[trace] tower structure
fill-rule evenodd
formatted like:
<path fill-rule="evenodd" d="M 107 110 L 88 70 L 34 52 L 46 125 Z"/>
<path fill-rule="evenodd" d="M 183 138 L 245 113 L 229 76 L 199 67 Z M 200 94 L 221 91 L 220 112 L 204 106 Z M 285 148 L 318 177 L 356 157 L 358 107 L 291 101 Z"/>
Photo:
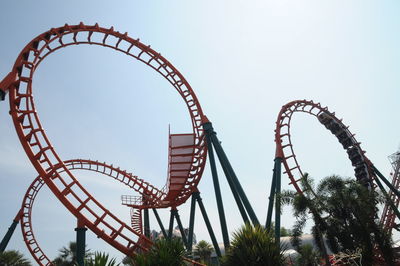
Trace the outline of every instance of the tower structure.
<path fill-rule="evenodd" d="M 390 175 L 392 179 L 392 184 L 397 190 L 400 186 L 400 148 L 398 151 L 388 156 L 388 158 L 392 166 L 392 171 Z M 394 215 L 394 211 L 388 203 L 386 203 L 384 208 L 383 211 L 381 220 L 382 224 L 387 230 L 391 230 L 395 227 L 397 227 L 397 225 L 395 221 L 396 216 Z M 396 208 L 398 208 L 400 201 L 400 199 L 394 192 L 390 191 L 389 196 L 391 200 L 394 204 Z"/>

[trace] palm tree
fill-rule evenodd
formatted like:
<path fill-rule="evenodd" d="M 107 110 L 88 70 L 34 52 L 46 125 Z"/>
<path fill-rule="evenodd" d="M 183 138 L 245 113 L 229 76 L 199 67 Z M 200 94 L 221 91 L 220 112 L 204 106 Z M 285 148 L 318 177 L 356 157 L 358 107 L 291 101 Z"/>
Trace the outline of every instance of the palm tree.
<path fill-rule="evenodd" d="M 182 241 L 180 238 L 176 238 L 168 239 L 163 238 L 156 241 L 149 251 L 145 253 L 138 254 L 130 260 L 124 259 L 124 264 L 129 264 L 137 266 L 178 266 L 185 265 L 183 260 L 185 253 L 185 249 Z"/>
<path fill-rule="evenodd" d="M 310 244 L 307 244 L 300 246 L 298 250 L 299 255 L 296 261 L 295 265 L 298 266 L 316 266 L 320 264 L 320 260 L 319 259 L 320 257 L 318 253 L 314 251 L 313 246 Z"/>
<path fill-rule="evenodd" d="M 61 253 L 53 260 L 53 264 L 57 266 L 75 266 L 76 264 L 77 257 L 76 256 L 76 252 L 77 246 L 76 242 L 70 242 L 68 246 L 69 247 L 64 247 L 58 251 Z M 90 250 L 86 250 L 85 253 L 85 259 L 90 259 L 92 255 L 90 252 Z"/>
<path fill-rule="evenodd" d="M 258 225 L 253 227 L 251 224 L 247 224 L 233 234 L 233 238 L 230 247 L 220 263 L 224 266 L 242 265 L 257 266 L 255 265 L 272 266 L 283 265 L 284 263 L 283 249 L 275 243 L 274 237 L 272 235 L 268 230 Z"/>
<path fill-rule="evenodd" d="M 214 249 L 211 244 L 204 240 L 200 240 L 202 241 L 199 241 L 194 250 L 194 255 L 200 257 L 200 261 L 203 263 L 210 263 L 211 255 L 214 250 Z"/>
<path fill-rule="evenodd" d="M 292 232 L 292 244 L 299 252 L 301 244 L 300 236 L 302 235 L 304 227 L 308 218 L 309 213 L 311 213 L 314 223 L 312 230 L 313 235 L 317 246 L 321 252 L 326 265 L 331 265 L 330 261 L 324 241 L 324 236 L 323 232 L 326 231 L 327 225 L 325 221 L 322 217 L 322 208 L 323 204 L 315 192 L 313 179 L 310 178 L 306 172 L 300 182 L 303 192 L 303 194 L 296 193 L 292 191 L 283 191 L 279 197 L 283 204 L 291 204 L 293 207 L 293 211 L 297 221 L 294 226 Z"/>
<path fill-rule="evenodd" d="M 298 251 L 301 244 L 300 237 L 306 221 L 308 212 L 312 214 L 314 222 L 312 232 L 317 245 L 323 254 L 325 254 L 326 248 L 323 239 L 326 238 L 329 246 L 334 253 L 346 251 L 351 251 L 362 250 L 362 265 L 371 265 L 373 260 L 374 248 L 378 248 L 385 260 L 387 265 L 393 265 L 393 254 L 391 246 L 390 238 L 380 227 L 377 220 L 377 211 L 376 204 L 384 201 L 383 197 L 354 180 L 344 179 L 338 176 L 331 176 L 323 179 L 316 190 L 312 184 L 312 180 L 305 174 L 301 183 L 304 193 L 300 195 L 290 191 L 282 192 L 281 199 L 283 203 L 292 203 L 294 210 L 294 214 L 297 220 L 293 229 L 293 235 L 292 244 L 296 247 Z M 325 261 L 329 258 L 325 255 Z"/>
<path fill-rule="evenodd" d="M 339 176 L 333 176 L 323 179 L 318 188 L 318 194 L 324 203 L 324 211 L 327 215 L 326 220 L 328 227 L 327 234 L 330 245 L 336 249 L 342 251 L 346 250 L 355 251 L 361 248 L 362 260 L 362 264 L 365 265 L 371 264 L 375 248 L 379 249 L 388 265 L 393 265 L 394 256 L 391 246 L 391 241 L 390 237 L 381 227 L 377 218 L 377 209 L 376 205 L 385 201 L 384 197 L 375 191 L 367 188 L 354 180 L 340 178 Z"/>
<path fill-rule="evenodd" d="M 95 252 L 94 257 L 94 258 L 92 257 L 90 258 L 85 261 L 85 266 L 117 266 L 121 265 L 118 263 L 117 265 L 115 258 L 110 258 L 108 254 L 100 252 Z"/>
<path fill-rule="evenodd" d="M 30 261 L 24 257 L 25 256 L 18 251 L 14 250 L 8 250 L 10 251 L 5 251 L 0 253 L 0 265 L 5 266 L 30 266 L 32 265 Z"/>

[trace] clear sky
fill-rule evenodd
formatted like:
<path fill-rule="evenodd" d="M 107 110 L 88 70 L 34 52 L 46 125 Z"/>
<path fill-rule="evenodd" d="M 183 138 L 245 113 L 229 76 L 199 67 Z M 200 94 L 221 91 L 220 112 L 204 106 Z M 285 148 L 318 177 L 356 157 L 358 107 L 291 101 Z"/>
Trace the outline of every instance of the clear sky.
<path fill-rule="evenodd" d="M 264 223 L 274 156 L 274 128 L 277 115 L 282 105 L 296 99 L 310 99 L 328 106 L 350 127 L 371 160 L 386 175 L 391 171 L 387 156 L 396 151 L 400 145 L 398 109 L 400 96 L 400 34 L 400 5 L 398 1 L 221 1 L 15 1 L 5 0 L 0 2 L 0 79 L 8 73 L 20 51 L 32 38 L 53 27 L 82 22 L 116 29 L 149 44 L 177 67 L 195 90 L 205 113 L 209 117 L 260 220 Z M 64 49 L 48 57 L 38 68 L 33 84 L 38 113 L 50 139 L 62 159 L 87 158 L 110 162 L 132 172 L 162 188 L 166 180 L 168 124 L 174 134 L 190 132 L 188 112 L 181 98 L 165 80 L 146 66 L 123 55 L 102 47 L 77 46 Z M 37 174 L 26 157 L 18 140 L 10 118 L 8 102 L 0 102 L 0 236 L 5 233 L 17 211 L 27 187 Z M 297 156 L 303 169 L 318 180 L 333 173 L 351 177 L 352 167 L 342 146 L 315 119 L 299 114 L 293 120 L 293 139 Z M 38 241 L 51 259 L 57 254 L 57 250 L 74 238 L 75 220 L 45 187 L 36 200 L 33 222 Z M 129 223 L 129 210 L 119 204 L 120 194 L 131 194 L 129 190 L 101 176 L 77 171 L 76 176 L 105 205 Z M 222 243 L 210 173 L 207 167 L 199 187 L 218 237 Z M 221 181 L 229 231 L 237 229 L 242 222 L 225 180 Z M 121 257 L 115 250 L 88 232 L 88 248 L 102 250 Z M 19 227 L 8 247 L 27 253 Z M 199 216 L 195 227 L 197 238 L 209 240 L 203 221 Z M 293 221 L 290 209 L 285 208 L 282 224 L 290 228 Z M 180 207 L 184 225 L 188 225 L 189 205 Z M 168 210 L 160 211 L 165 225 L 168 221 Z M 289 189 L 288 178 L 283 176 L 284 188 Z M 159 230 L 152 218 L 152 228 Z"/>

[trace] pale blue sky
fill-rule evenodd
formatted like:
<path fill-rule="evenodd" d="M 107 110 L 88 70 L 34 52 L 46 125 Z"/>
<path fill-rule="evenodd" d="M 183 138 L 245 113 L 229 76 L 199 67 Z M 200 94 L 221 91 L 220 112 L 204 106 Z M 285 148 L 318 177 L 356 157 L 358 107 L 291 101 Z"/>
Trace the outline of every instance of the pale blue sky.
<path fill-rule="evenodd" d="M 273 132 L 277 115 L 282 105 L 294 99 L 311 99 L 328 106 L 349 125 L 369 157 L 383 173 L 388 174 L 391 169 L 386 156 L 396 151 L 400 143 L 398 119 L 400 48 L 400 4 L 396 1 L 154 1 L 118 1 L 112 2 L 86 1 L 1 1 L 0 6 L 0 78 L 8 73 L 21 49 L 35 36 L 53 27 L 82 22 L 114 28 L 150 45 L 175 65 L 187 79 L 195 91 L 206 114 L 212 122 L 238 176 L 260 220 L 265 221 L 267 200 L 273 165 L 274 149 Z M 101 47 L 82 46 L 66 48 L 48 57 L 37 70 L 34 82 L 34 93 L 39 115 L 50 139 L 63 159 L 90 158 L 114 163 L 161 187 L 166 181 L 168 123 L 174 133 L 184 133 L 190 130 L 188 115 L 183 102 L 171 86 L 152 70 L 126 56 Z M 37 176 L 20 145 L 8 113 L 8 102 L 1 102 L 0 107 L 0 196 L 0 236 L 4 234 L 16 213 L 28 184 Z M 303 169 L 318 179 L 333 173 L 351 176 L 352 170 L 346 154 L 337 141 L 315 120 L 300 114 L 293 121 L 294 148 Z M 49 256 L 54 257 L 58 249 L 74 238 L 75 220 L 47 190 L 38 196 L 33 221 L 38 241 Z M 131 192 L 101 176 L 78 172 L 77 176 L 104 204 L 128 222 L 129 210 L 119 205 L 119 195 Z M 199 187 L 211 217 L 218 239 L 222 241 L 218 224 L 210 171 L 207 167 Z M 241 221 L 225 182 L 221 180 L 230 231 L 236 230 Z M 88 232 L 89 248 L 117 253 Z M 18 227 L 9 247 L 27 253 Z M 199 239 L 209 239 L 202 221 L 198 216 L 196 230 Z M 287 208 L 283 217 L 283 225 L 289 227 L 294 222 Z M 189 206 L 184 205 L 181 214 L 184 224 L 188 224 Z M 164 211 L 162 215 L 166 226 L 168 212 Z"/>

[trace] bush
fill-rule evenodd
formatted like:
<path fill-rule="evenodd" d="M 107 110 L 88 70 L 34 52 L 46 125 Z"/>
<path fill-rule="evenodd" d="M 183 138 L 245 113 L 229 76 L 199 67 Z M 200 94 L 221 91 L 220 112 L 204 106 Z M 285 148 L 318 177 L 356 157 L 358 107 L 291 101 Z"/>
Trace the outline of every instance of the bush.
<path fill-rule="evenodd" d="M 270 232 L 261 226 L 254 226 L 247 224 L 233 234 L 233 238 L 230 247 L 227 251 L 226 255 L 222 258 L 221 265 L 226 266 L 248 265 L 249 266 L 257 265 L 268 266 L 274 266 L 283 265 L 284 263 L 283 249 L 275 243 L 274 238 Z"/>

